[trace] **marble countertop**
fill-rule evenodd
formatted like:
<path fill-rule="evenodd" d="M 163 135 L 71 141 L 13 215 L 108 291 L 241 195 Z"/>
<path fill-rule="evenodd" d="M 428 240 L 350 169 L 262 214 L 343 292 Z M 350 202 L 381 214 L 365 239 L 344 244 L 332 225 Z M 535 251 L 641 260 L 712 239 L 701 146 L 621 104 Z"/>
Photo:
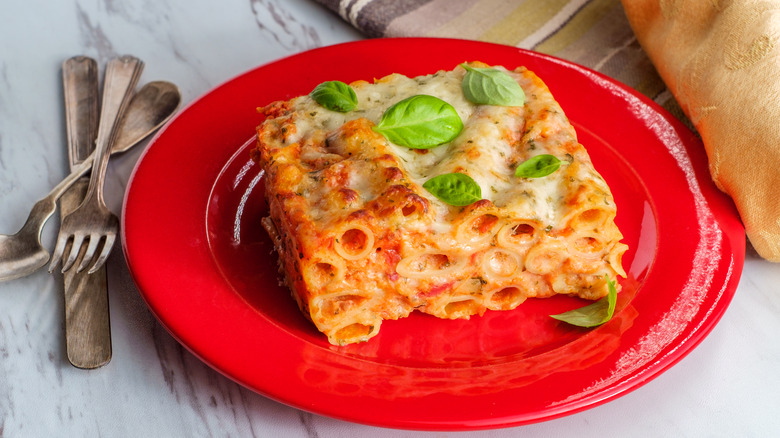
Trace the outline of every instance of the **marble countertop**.
<path fill-rule="evenodd" d="M 63 60 L 78 53 L 92 56 L 102 64 L 114 55 L 133 54 L 147 62 L 141 82 L 160 79 L 175 82 L 182 90 L 185 104 L 241 72 L 292 53 L 363 37 L 329 11 L 310 0 L 186 1 L 122 2 L 108 0 L 47 2 L 32 0 L 5 2 L 0 7 L 0 213 L 0 233 L 12 233 L 20 228 L 33 204 L 66 175 L 67 163 L 60 69 Z M 400 431 L 354 424 L 309 413 L 277 403 L 235 383 L 203 363 L 171 337 L 148 310 L 132 282 L 121 251 L 114 251 L 108 263 L 113 349 L 113 360 L 105 367 L 88 371 L 71 367 L 65 355 L 62 277 L 41 271 L 26 278 L 0 283 L 0 437 L 98 436 L 107 437 L 142 436 L 189 437 L 228 436 L 286 437 L 324 437 L 458 436 L 462 433 Z M 612 436 L 780 436 L 780 341 L 780 265 L 763 261 L 748 248 L 744 271 L 733 302 L 711 334 L 681 362 L 641 388 L 602 406 L 554 420 L 515 428 L 473 432 L 468 435 L 487 437 Z M 142 147 L 110 161 L 106 190 L 108 206 L 119 214 L 125 186 Z M 57 222 L 54 218 L 43 232 L 44 245 L 53 249 Z"/>

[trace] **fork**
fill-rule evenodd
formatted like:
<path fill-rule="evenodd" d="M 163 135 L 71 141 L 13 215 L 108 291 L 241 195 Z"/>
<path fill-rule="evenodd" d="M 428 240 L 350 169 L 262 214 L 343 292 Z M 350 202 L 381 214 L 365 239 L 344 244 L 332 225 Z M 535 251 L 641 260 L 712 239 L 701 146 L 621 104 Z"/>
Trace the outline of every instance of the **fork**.
<path fill-rule="evenodd" d="M 88 273 L 94 273 L 104 264 L 114 244 L 119 226 L 119 221 L 116 215 L 108 209 L 104 202 L 103 191 L 104 180 L 111 148 L 116 138 L 118 128 L 144 66 L 143 62 L 133 56 L 122 56 L 108 61 L 106 69 L 101 114 L 99 123 L 93 169 L 86 195 L 81 204 L 62 220 L 55 248 L 49 268 L 51 273 L 65 256 L 62 268 L 63 273 L 73 266 L 85 240 L 89 242 L 81 262 L 76 269 L 79 273 L 92 263 Z M 95 255 L 101 240 L 103 245 L 96 260 Z M 70 249 L 66 255 L 66 244 L 72 242 Z"/>

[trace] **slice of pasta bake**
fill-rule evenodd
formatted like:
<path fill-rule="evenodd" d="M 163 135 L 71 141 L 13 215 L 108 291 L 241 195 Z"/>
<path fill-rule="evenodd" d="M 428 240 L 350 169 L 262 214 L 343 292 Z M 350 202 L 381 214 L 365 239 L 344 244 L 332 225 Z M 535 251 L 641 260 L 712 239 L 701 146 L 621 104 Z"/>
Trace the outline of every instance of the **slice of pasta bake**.
<path fill-rule="evenodd" d="M 349 85 L 335 81 L 320 84 L 311 94 L 261 107 L 265 119 L 258 129 L 258 143 L 252 154 L 265 171 L 265 194 L 271 214 L 262 223 L 274 241 L 284 278 L 304 315 L 337 346 L 367 340 L 378 333 L 383 320 L 403 318 L 415 309 L 442 318 L 468 318 L 488 310 L 511 310 L 528 298 L 567 294 L 593 300 L 605 296 L 617 276 L 625 276 L 620 260 L 627 248 L 615 223 L 616 209 L 611 192 L 595 168 L 570 123 L 544 83 L 524 66 L 513 70 L 473 63 L 413 79 L 396 73 L 372 82 L 359 81 Z"/>

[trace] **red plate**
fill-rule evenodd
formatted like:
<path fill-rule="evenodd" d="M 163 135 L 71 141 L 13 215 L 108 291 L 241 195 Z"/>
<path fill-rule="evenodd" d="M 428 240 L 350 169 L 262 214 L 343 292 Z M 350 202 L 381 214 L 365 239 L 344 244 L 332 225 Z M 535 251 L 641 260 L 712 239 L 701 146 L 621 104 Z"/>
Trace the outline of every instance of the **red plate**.
<path fill-rule="evenodd" d="M 174 337 L 210 366 L 249 388 L 291 406 L 340 419 L 379 426 L 429 430 L 464 430 L 511 426 L 559 417 L 608 401 L 646 383 L 688 354 L 716 324 L 734 294 L 744 261 L 744 231 L 732 203 L 711 182 L 702 145 L 692 133 L 653 102 L 603 75 L 558 59 L 510 47 L 470 41 L 439 39 L 381 39 L 355 42 L 312 50 L 256 68 L 214 89 L 181 112 L 154 140 L 135 168 L 124 203 L 122 244 L 134 281 L 151 310 Z M 623 260 L 630 277 L 623 284 L 615 318 L 594 330 L 576 329 L 546 316 L 585 304 L 569 297 L 529 300 L 513 312 L 490 312 L 467 321 L 442 320 L 420 314 L 383 324 L 380 334 L 367 343 L 343 347 L 331 346 L 298 311 L 287 290 L 277 285 L 276 256 L 258 221 L 266 212 L 259 169 L 249 160 L 247 143 L 260 119 L 255 107 L 307 93 L 323 80 L 369 80 L 395 72 L 416 76 L 451 68 L 468 59 L 509 67 L 525 65 L 545 80 L 578 131 L 595 164 L 612 188 L 618 208 L 618 223 L 630 248 Z"/>

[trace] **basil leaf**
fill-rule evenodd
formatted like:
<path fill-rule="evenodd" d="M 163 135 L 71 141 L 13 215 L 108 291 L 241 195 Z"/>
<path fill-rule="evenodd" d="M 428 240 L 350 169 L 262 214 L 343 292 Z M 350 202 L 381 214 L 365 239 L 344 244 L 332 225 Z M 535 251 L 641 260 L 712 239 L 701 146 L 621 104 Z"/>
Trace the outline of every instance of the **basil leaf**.
<path fill-rule="evenodd" d="M 326 81 L 314 88 L 310 95 L 317 103 L 326 108 L 333 111 L 344 112 L 348 112 L 354 109 L 357 105 L 357 97 L 355 91 L 346 83 L 339 81 Z"/>
<path fill-rule="evenodd" d="M 382 134 L 390 141 L 398 145 L 415 149 L 428 149 L 453 140 L 463 130 L 463 123 L 454 107 L 441 99 L 427 95 L 416 95 L 400 101 L 393 105 L 385 111 L 379 123 L 372 129 Z"/>
<path fill-rule="evenodd" d="M 466 206 L 482 199 L 480 186 L 469 176 L 461 173 L 450 173 L 439 175 L 430 179 L 423 184 L 423 187 L 439 199 L 446 203 L 455 206 Z"/>
<path fill-rule="evenodd" d="M 522 88 L 510 75 L 503 71 L 491 68 L 480 68 L 468 66 L 467 64 L 461 64 L 462 67 L 467 70 L 462 82 L 462 90 L 466 98 L 470 101 L 477 104 L 482 104 L 506 106 L 523 106 L 525 99 L 525 94 Z"/>
<path fill-rule="evenodd" d="M 547 154 L 542 154 L 533 157 L 517 166 L 515 170 L 515 176 L 529 178 L 537 178 L 546 176 L 556 171 L 560 167 L 561 161 L 555 156 Z"/>
<path fill-rule="evenodd" d="M 614 313 L 616 304 L 617 290 L 615 284 L 615 280 L 608 280 L 608 284 L 609 292 L 606 296 L 591 304 L 581 308 L 555 315 L 550 315 L 551 317 L 568 323 L 576 326 L 585 327 L 594 327 L 605 323 L 611 319 Z"/>

